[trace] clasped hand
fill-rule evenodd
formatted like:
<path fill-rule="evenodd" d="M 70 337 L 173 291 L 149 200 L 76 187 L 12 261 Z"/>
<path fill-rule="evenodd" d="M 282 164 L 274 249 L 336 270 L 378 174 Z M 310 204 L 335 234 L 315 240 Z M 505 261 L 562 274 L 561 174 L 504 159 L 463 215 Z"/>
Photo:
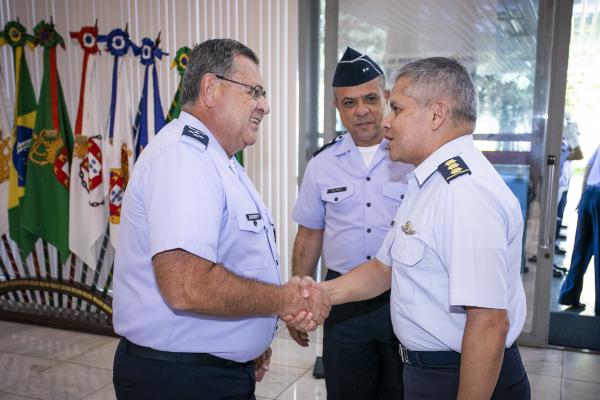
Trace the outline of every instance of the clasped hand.
<path fill-rule="evenodd" d="M 310 277 L 305 277 L 301 279 L 298 277 L 293 277 L 286 285 L 290 290 L 292 296 L 291 305 L 287 313 L 281 315 L 281 319 L 285 322 L 289 329 L 293 329 L 306 335 L 305 333 L 316 329 L 318 325 L 322 325 L 329 314 L 331 307 L 330 297 L 323 291 L 323 288 Z"/>

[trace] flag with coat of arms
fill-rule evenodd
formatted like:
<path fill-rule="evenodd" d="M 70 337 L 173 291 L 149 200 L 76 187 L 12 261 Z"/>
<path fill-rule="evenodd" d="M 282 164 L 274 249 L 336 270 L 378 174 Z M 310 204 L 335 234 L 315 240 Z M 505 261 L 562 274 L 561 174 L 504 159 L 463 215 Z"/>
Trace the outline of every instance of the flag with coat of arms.
<path fill-rule="evenodd" d="M 111 242 L 114 248 L 118 240 L 118 230 L 120 222 L 121 205 L 129 177 L 133 167 L 133 110 L 131 98 L 130 82 L 127 69 L 124 60 L 132 46 L 127 29 L 116 28 L 106 35 L 98 35 L 98 41 L 106 43 L 106 51 L 110 53 L 113 58 L 113 65 L 111 83 L 111 98 L 109 114 L 108 130 L 105 136 L 109 141 L 107 159 L 109 178 L 108 190 L 110 235 Z"/>
<path fill-rule="evenodd" d="M 83 51 L 82 71 L 76 120 L 74 127 L 74 148 L 72 156 L 69 213 L 69 245 L 72 252 L 82 259 L 85 264 L 93 267 L 97 261 L 101 245 L 101 239 L 106 231 L 108 211 L 105 186 L 108 179 L 104 162 L 105 156 L 102 126 L 98 112 L 98 94 L 97 59 L 99 52 L 97 44 L 98 30 L 97 26 L 83 26 L 78 32 L 70 32 L 71 38 L 76 40 Z"/>
<path fill-rule="evenodd" d="M 8 107 L 7 106 L 4 77 L 5 71 L 0 69 L 0 236 L 6 234 L 9 228 L 8 223 L 8 194 L 10 154 L 11 125 L 7 114 Z"/>
<path fill-rule="evenodd" d="M 26 171 L 27 158 L 33 130 L 35 123 L 37 105 L 29 71 L 24 52 L 25 45 L 32 49 L 35 47 L 33 36 L 26 33 L 25 27 L 18 21 L 8 21 L 0 35 L 0 45 L 11 45 L 13 52 L 15 87 L 14 119 L 9 152 L 10 150 L 8 196 L 8 210 L 9 232 L 10 237 L 21 249 L 27 234 L 22 228 L 23 197 L 25 193 Z"/>
<path fill-rule="evenodd" d="M 34 41 L 43 48 L 43 74 L 33 135 L 27 162 L 25 195 L 23 205 L 22 219 L 23 229 L 29 233 L 21 249 L 24 256 L 29 255 L 38 237 L 57 247 L 61 264 L 65 263 L 70 253 L 68 236 L 70 162 L 73 146 L 73 138 L 57 67 L 57 54 L 56 49 L 59 44 L 64 48 L 64 39 L 56 32 L 53 22 L 47 23 L 43 20 L 34 27 Z"/>
<path fill-rule="evenodd" d="M 143 38 L 140 47 L 132 46 L 135 55 L 140 57 L 141 64 L 145 66 L 144 77 L 142 91 L 134 125 L 135 159 L 137 159 L 145 147 L 160 130 L 164 126 L 165 121 L 160 99 L 159 88 L 156 65 L 156 60 L 161 58 L 165 55 L 169 55 L 159 48 L 160 40 L 160 32 L 155 42 L 148 38 Z"/>

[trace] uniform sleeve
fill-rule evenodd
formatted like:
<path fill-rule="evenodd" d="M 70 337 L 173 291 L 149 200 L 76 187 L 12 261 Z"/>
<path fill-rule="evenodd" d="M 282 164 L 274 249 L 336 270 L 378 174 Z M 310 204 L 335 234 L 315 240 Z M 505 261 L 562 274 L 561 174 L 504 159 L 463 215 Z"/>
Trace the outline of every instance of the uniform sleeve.
<path fill-rule="evenodd" d="M 309 162 L 305 172 L 293 213 L 292 218 L 296 223 L 311 229 L 324 229 L 325 225 L 325 205 L 321 198 L 320 189 L 318 184 L 314 176 L 314 162 Z"/>
<path fill-rule="evenodd" d="M 152 160 L 143 193 L 144 205 L 147 218 L 151 256 L 161 252 L 176 249 L 181 249 L 216 263 L 220 227 L 224 206 L 224 195 L 218 175 L 208 157 L 193 147 L 183 143 L 178 143 L 165 149 Z"/>
<path fill-rule="evenodd" d="M 507 274 L 508 246 L 509 242 L 507 220 L 498 201 L 489 193 L 482 192 L 475 184 L 474 177 L 466 176 L 449 183 L 441 192 L 437 206 L 439 213 L 434 233 L 441 260 L 447 271 L 449 279 L 449 306 L 469 306 L 502 309 L 507 309 L 508 303 Z"/>

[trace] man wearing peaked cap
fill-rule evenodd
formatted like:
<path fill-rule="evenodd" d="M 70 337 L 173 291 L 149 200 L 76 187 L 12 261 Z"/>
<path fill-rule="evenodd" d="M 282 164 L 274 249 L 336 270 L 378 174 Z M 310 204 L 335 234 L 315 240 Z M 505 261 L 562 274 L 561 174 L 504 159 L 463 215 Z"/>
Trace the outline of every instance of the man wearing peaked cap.
<path fill-rule="evenodd" d="M 294 275 L 313 275 L 322 250 L 328 270 L 326 279 L 330 280 L 348 272 L 374 257 L 383 240 L 406 189 L 407 175 L 413 168 L 407 164 L 393 162 L 388 158 L 387 143 L 383 140 L 382 121 L 388 96 L 382 69 L 366 55 L 347 48 L 336 69 L 333 79 L 334 103 L 348 133 L 341 135 L 317 151 L 307 166 L 292 217 L 299 225 L 294 247 L 292 265 Z M 390 318 L 388 291 L 373 299 L 334 307 L 325 323 L 323 358 L 328 399 L 399 399 L 403 397 L 402 364 L 398 354 L 398 341 L 394 335 Z M 290 328 L 290 335 L 301 345 L 308 345 L 308 336 Z"/>
<path fill-rule="evenodd" d="M 347 49 L 337 65 L 332 84 L 333 87 L 341 87 L 356 86 L 369 81 L 380 76 L 384 77 L 384 73 L 382 70 L 368 55 L 364 54 L 364 55 L 349 47 Z"/>

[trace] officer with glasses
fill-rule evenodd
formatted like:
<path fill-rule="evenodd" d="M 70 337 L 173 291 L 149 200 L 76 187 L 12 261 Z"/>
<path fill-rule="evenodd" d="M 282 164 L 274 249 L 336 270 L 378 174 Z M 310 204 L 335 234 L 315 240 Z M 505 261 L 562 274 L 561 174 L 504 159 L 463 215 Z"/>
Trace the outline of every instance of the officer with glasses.
<path fill-rule="evenodd" d="M 180 117 L 166 125 L 146 148 L 138 160 L 123 200 L 120 237 L 116 250 L 114 276 L 114 329 L 122 337 L 114 357 L 113 382 L 118 399 L 254 399 L 255 382 L 265 374 L 271 353 L 270 344 L 274 335 L 278 316 L 294 315 L 298 329 L 311 331 L 328 316 L 329 302 L 316 287 L 304 293 L 300 292 L 300 278 L 294 278 L 284 285 L 280 284 L 280 262 L 277 251 L 273 217 L 234 155 L 245 147 L 255 143 L 262 119 L 270 112 L 258 67 L 258 59 L 251 49 L 234 40 L 214 39 L 197 45 L 190 53 L 188 67 L 183 79 L 181 96 L 182 110 Z"/>

